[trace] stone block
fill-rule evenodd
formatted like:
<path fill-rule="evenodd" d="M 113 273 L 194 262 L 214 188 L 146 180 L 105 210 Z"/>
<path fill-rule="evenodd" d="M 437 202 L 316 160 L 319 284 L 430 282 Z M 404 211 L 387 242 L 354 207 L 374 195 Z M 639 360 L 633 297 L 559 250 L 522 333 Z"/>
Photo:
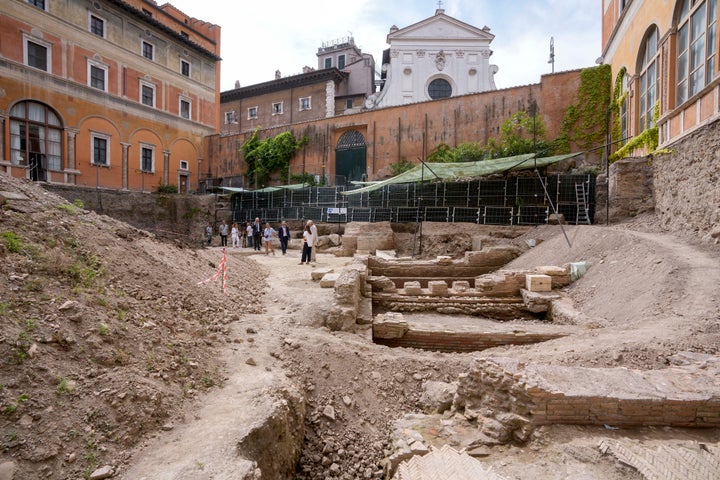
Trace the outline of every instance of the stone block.
<path fill-rule="evenodd" d="M 452 285 L 452 289 L 456 292 L 465 292 L 471 289 L 469 281 L 461 280 L 457 280 L 459 281 L 453 281 Z"/>
<path fill-rule="evenodd" d="M 338 273 L 327 273 L 320 279 L 320 288 L 334 288 L 339 275 Z"/>
<path fill-rule="evenodd" d="M 395 250 L 376 250 L 376 256 L 381 258 L 388 259 L 396 259 L 397 255 Z"/>
<path fill-rule="evenodd" d="M 386 276 L 370 276 L 367 282 L 371 284 L 374 291 L 391 293 L 397 291 L 396 285 L 391 279 Z"/>
<path fill-rule="evenodd" d="M 333 269 L 329 268 L 317 268 L 319 269 L 315 269 L 311 272 L 311 276 L 312 280 L 317 281 L 323 278 L 326 274 L 331 273 L 333 273 Z"/>
<path fill-rule="evenodd" d="M 346 270 L 338 275 L 335 281 L 335 301 L 340 305 L 348 305 L 356 308 L 359 302 L 361 289 L 360 280 L 360 273 L 355 270 Z"/>
<path fill-rule="evenodd" d="M 409 328 L 407 323 L 401 313 L 392 312 L 388 312 L 384 314 L 377 315 L 373 321 L 373 337 L 389 339 L 401 338 L 405 335 Z"/>
<path fill-rule="evenodd" d="M 452 257 L 443 255 L 441 256 L 437 256 L 437 264 L 440 265 L 451 265 L 453 261 Z"/>
<path fill-rule="evenodd" d="M 527 291 L 534 292 L 548 292 L 552 290 L 552 283 L 550 275 L 536 274 L 529 274 L 525 276 L 526 283 L 525 287 Z"/>
<path fill-rule="evenodd" d="M 430 294 L 438 296 L 448 296 L 448 284 L 444 281 L 428 281 L 428 289 Z"/>
<path fill-rule="evenodd" d="M 404 283 L 403 291 L 405 295 L 419 295 L 423 294 L 422 289 L 420 282 L 416 281 L 410 281 Z"/>

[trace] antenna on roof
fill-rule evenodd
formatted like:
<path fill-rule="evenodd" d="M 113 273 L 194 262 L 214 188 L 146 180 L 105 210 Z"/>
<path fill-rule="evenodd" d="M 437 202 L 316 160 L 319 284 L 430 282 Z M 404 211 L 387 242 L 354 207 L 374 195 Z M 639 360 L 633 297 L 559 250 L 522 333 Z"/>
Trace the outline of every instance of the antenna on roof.
<path fill-rule="evenodd" d="M 550 42 L 550 56 L 548 62 L 549 63 L 550 63 L 552 67 L 551 73 L 554 73 L 555 54 L 554 51 L 554 37 L 551 37 Z"/>
<path fill-rule="evenodd" d="M 436 11 L 436 15 L 442 13 L 444 13 L 443 5 L 443 1 L 442 0 L 438 0 L 437 5 L 438 7 Z"/>

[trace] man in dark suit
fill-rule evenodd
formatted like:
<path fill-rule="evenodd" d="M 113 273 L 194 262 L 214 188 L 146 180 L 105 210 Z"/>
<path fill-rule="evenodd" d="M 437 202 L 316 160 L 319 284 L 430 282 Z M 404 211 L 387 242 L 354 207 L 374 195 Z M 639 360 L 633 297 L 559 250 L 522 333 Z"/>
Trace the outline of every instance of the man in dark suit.
<path fill-rule="evenodd" d="M 253 244 L 254 250 L 259 251 L 261 250 L 263 229 L 259 218 L 255 218 L 253 225 Z"/>
<path fill-rule="evenodd" d="M 288 227 L 286 221 L 282 221 L 282 223 L 279 229 L 278 234 L 281 246 L 282 254 L 285 255 L 290 237 L 290 232 Z"/>

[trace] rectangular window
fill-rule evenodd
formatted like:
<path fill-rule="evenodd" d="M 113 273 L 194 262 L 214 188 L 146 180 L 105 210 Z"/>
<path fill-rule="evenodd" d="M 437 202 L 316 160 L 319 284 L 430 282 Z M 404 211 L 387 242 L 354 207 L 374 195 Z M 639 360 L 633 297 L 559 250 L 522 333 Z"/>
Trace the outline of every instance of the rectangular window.
<path fill-rule="evenodd" d="M 141 164 L 140 168 L 142 172 L 146 173 L 150 173 L 154 172 L 154 147 L 150 146 L 141 146 Z"/>
<path fill-rule="evenodd" d="M 150 43 L 143 41 L 142 44 L 142 56 L 150 60 L 154 60 L 154 46 Z"/>
<path fill-rule="evenodd" d="M 282 114 L 283 112 L 283 103 L 281 102 L 277 102 L 272 104 L 272 114 L 275 115 Z"/>
<path fill-rule="evenodd" d="M 108 137 L 96 135 L 92 135 L 92 164 L 95 165 L 109 166 Z"/>
<path fill-rule="evenodd" d="M 105 38 L 105 21 L 101 18 L 94 15 L 90 14 L 90 20 L 89 22 L 90 32 L 101 37 Z"/>
<path fill-rule="evenodd" d="M 155 89 L 154 85 L 141 82 L 141 103 L 151 107 L 155 107 Z"/>
<path fill-rule="evenodd" d="M 184 39 L 189 39 L 189 34 L 187 32 L 183 31 L 181 31 L 180 34 Z"/>
<path fill-rule="evenodd" d="M 229 112 L 225 112 L 225 124 L 236 124 L 238 123 L 237 119 L 237 115 L 235 111 L 227 111 Z"/>
<path fill-rule="evenodd" d="M 310 110 L 311 108 L 311 97 L 304 97 L 299 99 L 300 105 L 300 110 Z"/>
<path fill-rule="evenodd" d="M 46 4 L 45 0 L 28 0 L 28 3 L 37 7 L 44 10 L 46 9 Z"/>
<path fill-rule="evenodd" d="M 256 119 L 258 115 L 258 111 L 257 107 L 251 107 L 249 108 L 248 109 L 248 119 Z"/>
<path fill-rule="evenodd" d="M 88 60 L 87 79 L 88 85 L 99 90 L 107 91 L 107 82 L 108 68 L 107 66 L 93 60 Z"/>
<path fill-rule="evenodd" d="M 151 12 L 148 10 L 144 8 L 142 10 L 143 14 L 147 15 L 148 17 L 152 17 L 152 12 Z"/>
<path fill-rule="evenodd" d="M 179 107 L 180 116 L 185 119 L 190 119 L 191 117 L 191 103 L 189 100 L 180 98 L 180 102 Z"/>
<path fill-rule="evenodd" d="M 350 109 L 353 108 L 353 99 L 346 99 L 346 109 Z"/>
<path fill-rule="evenodd" d="M 342 70 L 343 69 L 345 68 L 345 64 L 346 58 L 344 54 L 338 56 L 338 69 Z"/>
<path fill-rule="evenodd" d="M 50 73 L 49 67 L 50 63 L 50 51 L 47 45 L 44 45 L 34 40 L 26 40 L 25 45 L 26 64 L 31 67 L 39 69 Z"/>
<path fill-rule="evenodd" d="M 181 74 L 187 77 L 191 76 L 190 75 L 190 63 L 184 60 L 181 60 Z"/>
<path fill-rule="evenodd" d="M 180 163 L 180 169 L 183 170 L 187 170 L 189 169 L 189 165 L 187 161 L 183 160 L 181 160 Z"/>
<path fill-rule="evenodd" d="M 330 58 L 326 58 L 324 61 L 324 67 L 325 69 L 332 68 L 332 59 Z"/>

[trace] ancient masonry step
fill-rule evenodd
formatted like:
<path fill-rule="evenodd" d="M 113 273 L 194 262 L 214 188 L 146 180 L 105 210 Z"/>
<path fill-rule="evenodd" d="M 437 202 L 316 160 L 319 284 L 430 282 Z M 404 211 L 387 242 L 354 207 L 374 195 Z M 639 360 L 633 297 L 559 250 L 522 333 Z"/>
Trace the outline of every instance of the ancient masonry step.
<path fill-rule="evenodd" d="M 473 411 L 505 411 L 531 425 L 564 424 L 604 425 L 624 427 L 641 426 L 720 427 L 720 357 L 711 357 L 701 363 L 650 371 L 631 370 L 624 368 L 589 368 L 534 364 L 524 364 L 514 359 L 506 358 L 475 359 L 468 373 L 460 377 L 457 394 L 465 397 L 463 408 Z"/>
<path fill-rule="evenodd" d="M 438 449 L 435 449 L 423 456 L 414 456 L 409 460 L 400 464 L 392 480 L 503 480 L 503 478 L 492 471 L 491 467 L 485 468 L 482 463 L 463 452 L 458 452 L 447 444 Z"/>
<path fill-rule="evenodd" d="M 698 443 L 674 444 L 670 447 L 666 445 L 659 445 L 655 449 L 628 439 L 621 441 L 606 439 L 600 442 L 600 451 L 604 454 L 611 454 L 620 461 L 634 468 L 648 480 L 717 480 L 720 476 L 720 445 Z"/>
<path fill-rule="evenodd" d="M 511 330 L 513 331 L 482 331 L 480 327 L 474 328 L 464 327 L 453 330 L 453 324 L 444 323 L 435 325 L 419 324 L 406 321 L 402 313 L 395 312 L 390 312 L 383 314 L 377 315 L 373 321 L 373 343 L 393 347 L 415 348 L 433 351 L 448 352 L 472 352 L 505 345 L 516 345 L 538 343 L 566 336 L 565 332 L 534 332 Z"/>
<path fill-rule="evenodd" d="M 431 351 L 448 352 L 472 352 L 505 345 L 520 345 L 544 342 L 565 336 L 565 334 L 514 332 L 460 332 L 429 330 L 428 331 L 409 330 L 400 338 L 385 339 L 373 336 L 374 343 L 391 347 L 417 348 Z"/>

